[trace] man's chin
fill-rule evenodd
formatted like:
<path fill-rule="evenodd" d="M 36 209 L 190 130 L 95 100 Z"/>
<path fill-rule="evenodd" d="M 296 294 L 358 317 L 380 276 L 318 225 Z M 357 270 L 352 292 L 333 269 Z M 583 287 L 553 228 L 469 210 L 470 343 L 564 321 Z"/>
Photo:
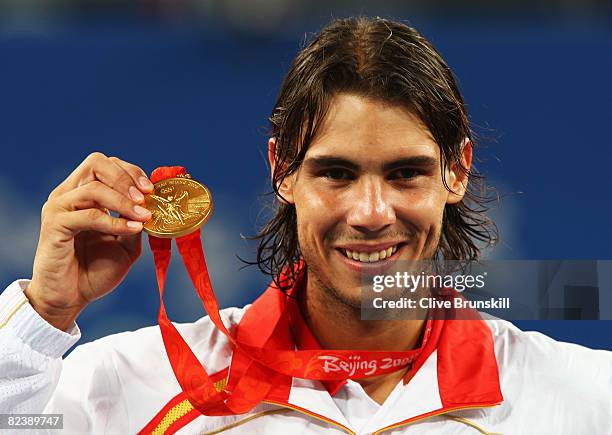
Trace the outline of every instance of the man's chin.
<path fill-rule="evenodd" d="M 342 286 L 332 285 L 327 288 L 329 296 L 341 304 L 348 308 L 361 310 L 362 301 L 362 293 L 360 285 L 356 285 Z"/>
<path fill-rule="evenodd" d="M 321 291 L 323 296 L 330 304 L 341 305 L 351 309 L 361 309 L 362 293 L 362 278 L 362 274 L 351 270 L 347 269 L 345 265 L 332 258 L 325 264 L 326 268 L 321 268 L 319 263 L 313 265 L 311 262 L 308 268 L 309 276 L 309 280 L 312 280 Z"/>

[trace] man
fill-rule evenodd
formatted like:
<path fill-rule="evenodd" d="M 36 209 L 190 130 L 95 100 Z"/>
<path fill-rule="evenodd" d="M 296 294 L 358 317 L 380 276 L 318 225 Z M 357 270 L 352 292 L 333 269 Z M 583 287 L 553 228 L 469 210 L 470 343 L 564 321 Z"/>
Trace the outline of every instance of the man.
<path fill-rule="evenodd" d="M 80 346 L 63 362 L 61 356 L 80 338 L 75 320 L 85 306 L 116 288 L 139 256 L 141 227 L 151 216 L 141 205 L 153 186 L 141 169 L 117 158 L 93 153 L 51 194 L 42 211 L 41 233 L 31 280 L 16 281 L 2 293 L 0 305 L 0 413 L 62 413 L 68 433 L 380 433 L 568 433 L 611 433 L 612 355 L 556 341 L 537 333 L 525 333 L 502 320 L 441 321 L 428 319 L 363 321 L 360 316 L 361 276 L 397 260 L 452 259 L 469 261 L 479 257 L 478 242 L 493 242 L 495 232 L 490 222 L 477 210 L 480 198 L 469 190 L 478 177 L 471 169 L 473 145 L 463 101 L 449 68 L 431 45 L 412 28 L 390 20 L 361 18 L 334 21 L 320 32 L 296 57 L 284 82 L 271 117 L 272 133 L 268 144 L 273 188 L 278 202 L 277 215 L 261 230 L 257 263 L 275 282 L 251 307 L 223 309 L 220 317 L 231 332 L 225 336 L 209 317 L 177 327 L 213 381 L 223 401 L 189 401 L 198 384 L 177 383 L 177 368 L 170 365 L 157 327 L 119 334 Z M 270 368 L 243 347 L 245 343 L 276 351 L 343 350 L 360 355 L 370 351 L 401 352 L 413 355 L 394 370 L 373 376 L 347 376 L 343 379 L 282 374 L 294 368 Z M 242 402 L 233 401 L 242 381 L 253 386 Z M 248 403 L 237 413 L 226 412 L 227 403 Z M 326 359 L 328 371 L 340 366 Z M 106 214 L 106 209 L 119 212 L 120 218 Z M 271 318 L 284 328 L 270 327 Z"/>

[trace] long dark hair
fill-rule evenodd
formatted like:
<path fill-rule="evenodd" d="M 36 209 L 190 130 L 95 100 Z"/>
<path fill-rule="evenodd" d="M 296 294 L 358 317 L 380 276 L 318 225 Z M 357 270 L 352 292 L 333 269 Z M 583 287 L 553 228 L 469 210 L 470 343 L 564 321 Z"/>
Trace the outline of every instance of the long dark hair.
<path fill-rule="evenodd" d="M 461 164 L 462 148 L 467 138 L 475 146 L 463 100 L 451 70 L 433 46 L 413 28 L 402 23 L 386 19 L 361 17 L 335 20 L 317 33 L 296 56 L 282 84 L 279 95 L 269 120 L 271 127 L 270 135 L 276 139 L 274 154 L 275 168 L 272 178 L 275 214 L 253 238 L 259 242 L 255 264 L 266 274 L 271 275 L 276 285 L 282 290 L 290 288 L 303 265 L 298 239 L 295 207 L 277 199 L 282 197 L 278 189 L 282 180 L 298 169 L 327 112 L 331 98 L 337 93 L 349 93 L 381 100 L 406 107 L 419 117 L 428 128 L 441 150 L 441 163 L 444 187 L 450 190 L 444 175 L 447 165 L 456 165 L 471 177 L 465 197 L 457 204 L 445 206 L 440 240 L 434 259 L 471 261 L 480 257 L 480 244 L 492 245 L 498 240 L 498 232 L 494 223 L 486 216 L 488 196 L 484 178 L 473 168 L 469 171 Z M 285 279 L 279 280 L 281 271 L 285 271 Z"/>

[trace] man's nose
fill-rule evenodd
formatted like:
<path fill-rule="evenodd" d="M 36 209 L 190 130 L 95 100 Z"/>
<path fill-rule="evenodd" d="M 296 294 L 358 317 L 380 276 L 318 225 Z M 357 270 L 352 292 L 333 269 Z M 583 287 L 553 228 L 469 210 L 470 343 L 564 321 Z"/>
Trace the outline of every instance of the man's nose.
<path fill-rule="evenodd" d="M 395 223 L 396 219 L 395 211 L 385 191 L 384 185 L 384 181 L 371 178 L 363 178 L 357 183 L 347 217 L 347 224 L 358 229 L 370 231 L 370 232 L 382 230 L 389 225 Z"/>

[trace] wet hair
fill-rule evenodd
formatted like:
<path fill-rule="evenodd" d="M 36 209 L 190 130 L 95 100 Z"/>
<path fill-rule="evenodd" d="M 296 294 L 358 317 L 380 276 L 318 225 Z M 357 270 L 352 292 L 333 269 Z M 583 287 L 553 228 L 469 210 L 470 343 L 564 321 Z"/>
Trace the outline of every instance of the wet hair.
<path fill-rule="evenodd" d="M 270 117 L 271 136 L 275 138 L 274 171 L 271 179 L 274 197 L 273 216 L 252 239 L 259 240 L 255 264 L 265 273 L 271 276 L 281 291 L 291 287 L 303 264 L 298 238 L 295 206 L 279 200 L 282 196 L 278 189 L 284 178 L 296 172 L 325 117 L 332 98 L 339 93 L 353 94 L 403 106 L 417 116 L 429 130 L 440 149 L 441 166 L 444 186 L 451 191 L 443 174 L 449 165 L 455 165 L 470 176 L 470 181 L 464 197 L 459 203 L 445 206 L 439 243 L 433 259 L 470 261 L 479 259 L 482 245 L 493 245 L 498 239 L 498 229 L 487 215 L 488 190 L 483 177 L 473 167 L 469 170 L 460 163 L 466 139 L 476 146 L 469 124 L 464 102 L 452 72 L 437 50 L 415 29 L 400 22 L 381 18 L 360 18 L 337 19 L 325 27 L 310 40 L 296 56 L 282 84 L 279 95 Z M 286 279 L 280 281 L 279 276 L 284 270 Z"/>

